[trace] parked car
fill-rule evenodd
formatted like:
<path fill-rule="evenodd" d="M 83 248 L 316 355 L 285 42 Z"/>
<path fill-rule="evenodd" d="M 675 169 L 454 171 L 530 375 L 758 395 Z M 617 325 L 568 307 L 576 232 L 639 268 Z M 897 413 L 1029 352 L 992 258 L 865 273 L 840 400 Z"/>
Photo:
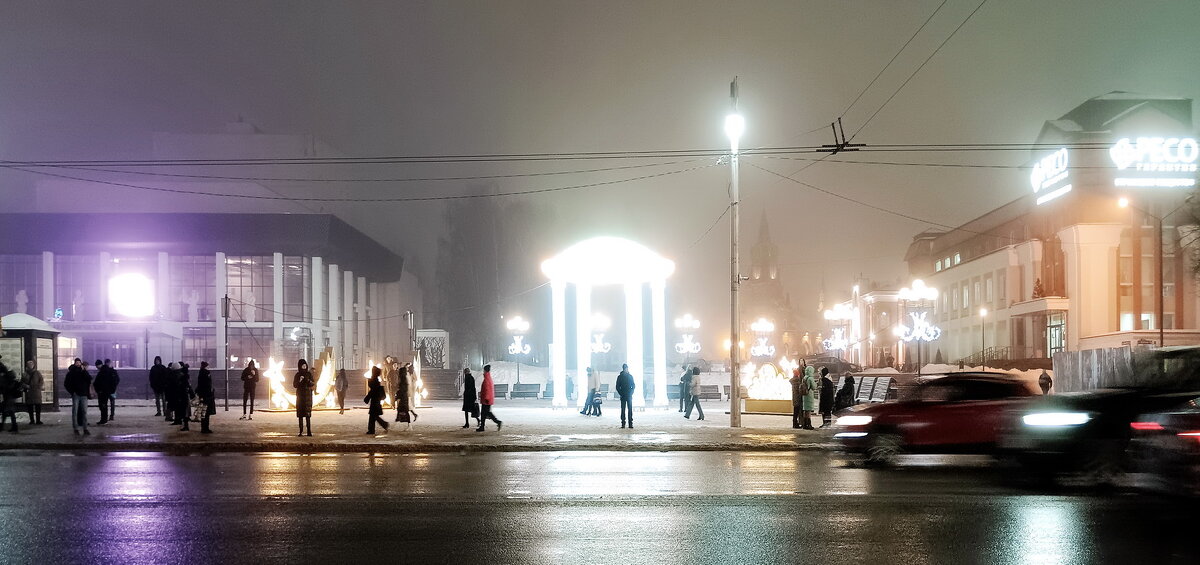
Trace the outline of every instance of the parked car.
<path fill-rule="evenodd" d="M 906 452 L 969 453 L 990 453 L 995 451 L 1006 417 L 1011 417 L 1013 410 L 1042 394 L 1035 383 L 1019 379 L 1004 373 L 982 372 L 964 372 L 921 377 L 903 390 L 898 401 L 856 407 L 837 419 L 835 437 L 846 452 L 862 458 L 869 464 L 890 464 L 899 455 Z"/>
<path fill-rule="evenodd" d="M 1176 494 L 1200 497 L 1200 411 L 1194 400 L 1176 409 L 1139 415 L 1130 425 L 1132 438 L 1129 450 L 1135 486 Z"/>
<path fill-rule="evenodd" d="M 1196 394 L 1145 388 L 1115 388 L 1048 396 L 1028 405 L 1010 420 L 1001 443 L 1005 456 L 1014 460 L 1025 469 L 1027 476 L 1053 479 L 1071 486 L 1109 486 L 1121 484 L 1126 472 L 1134 469 L 1135 461 L 1129 457 L 1129 447 L 1136 434 L 1145 436 L 1135 446 L 1136 450 L 1166 456 L 1151 447 L 1166 447 L 1168 440 L 1155 432 L 1169 433 L 1167 426 L 1182 429 L 1188 427 L 1188 416 L 1173 412 L 1189 401 Z"/>

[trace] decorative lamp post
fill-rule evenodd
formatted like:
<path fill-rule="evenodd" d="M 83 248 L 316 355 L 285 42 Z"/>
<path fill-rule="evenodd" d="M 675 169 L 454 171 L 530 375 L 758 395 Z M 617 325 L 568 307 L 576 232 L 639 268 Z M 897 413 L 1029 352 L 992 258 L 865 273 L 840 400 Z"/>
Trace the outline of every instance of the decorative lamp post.
<path fill-rule="evenodd" d="M 745 129 L 745 121 L 738 111 L 737 77 L 730 84 L 732 110 L 725 120 L 724 129 L 730 143 L 730 167 L 731 177 L 730 188 L 731 238 L 730 259 L 731 307 L 730 328 L 731 342 L 740 343 L 739 287 L 742 279 L 739 269 L 739 231 L 740 227 L 739 206 L 740 195 L 739 188 L 739 141 Z M 731 347 L 730 426 L 734 428 L 741 427 L 741 419 L 739 349 Z"/>
<path fill-rule="evenodd" d="M 831 309 L 824 311 L 823 315 L 826 320 L 836 323 L 839 327 L 834 329 L 830 339 L 824 340 L 823 345 L 828 350 L 835 350 L 839 351 L 838 358 L 842 358 L 842 352 L 849 348 L 849 339 L 846 335 L 846 330 L 851 321 L 857 317 L 857 309 L 845 303 L 838 303 Z M 857 297 L 857 284 L 854 291 Z"/>
<path fill-rule="evenodd" d="M 520 384 L 520 375 L 521 361 L 519 356 L 529 354 L 531 350 L 531 346 L 524 342 L 525 335 L 530 328 L 530 323 L 518 315 L 509 319 L 506 325 L 507 329 L 513 333 L 513 341 L 508 348 L 509 353 L 517 359 L 517 384 Z"/>
<path fill-rule="evenodd" d="M 898 294 L 903 304 L 904 311 L 912 320 L 912 327 L 900 323 L 895 330 L 897 337 L 906 342 L 916 341 L 917 361 L 917 375 L 921 376 L 921 342 L 932 342 L 940 337 L 941 330 L 927 321 L 925 312 L 915 313 L 907 312 L 908 301 L 918 301 L 918 308 L 923 308 L 926 301 L 936 300 L 938 296 L 938 289 L 926 286 L 922 280 L 916 279 L 907 287 L 901 289 Z"/>
<path fill-rule="evenodd" d="M 769 335 L 775 331 L 775 325 L 770 321 L 761 317 L 751 324 L 751 328 L 758 336 L 755 343 L 751 346 L 750 351 L 751 357 L 772 357 L 775 353 L 776 347 L 768 344 Z"/>

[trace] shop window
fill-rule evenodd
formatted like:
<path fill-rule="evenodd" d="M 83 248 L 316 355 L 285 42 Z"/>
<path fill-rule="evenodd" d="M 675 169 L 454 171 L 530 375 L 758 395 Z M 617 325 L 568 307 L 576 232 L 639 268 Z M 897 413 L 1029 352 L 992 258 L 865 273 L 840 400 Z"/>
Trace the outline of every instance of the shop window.
<path fill-rule="evenodd" d="M 216 293 L 215 276 L 215 256 L 170 256 L 168 269 L 170 282 L 168 292 L 170 303 L 169 317 L 173 320 L 186 322 L 191 320 L 194 312 L 196 322 L 213 321 L 220 316 L 219 310 L 220 306 Z"/>
<path fill-rule="evenodd" d="M 231 301 L 230 320 L 263 322 L 271 320 L 274 307 L 273 264 L 273 256 L 230 256 L 226 258 L 227 281 L 227 290 Z"/>
<path fill-rule="evenodd" d="M 209 327 L 185 327 L 183 331 L 183 336 L 181 352 L 183 361 L 198 370 L 200 362 L 207 361 L 214 367 L 220 366 L 216 358 L 217 353 L 215 328 Z"/>
<path fill-rule="evenodd" d="M 39 318 L 43 317 L 42 306 L 42 255 L 0 255 L 0 313 L 9 313 L 20 312 L 29 314 Z"/>

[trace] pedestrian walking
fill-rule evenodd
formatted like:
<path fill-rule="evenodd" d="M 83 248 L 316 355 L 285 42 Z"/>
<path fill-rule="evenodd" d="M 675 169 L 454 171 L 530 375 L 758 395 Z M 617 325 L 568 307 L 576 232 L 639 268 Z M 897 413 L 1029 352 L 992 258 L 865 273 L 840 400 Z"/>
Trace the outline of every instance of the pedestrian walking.
<path fill-rule="evenodd" d="M 116 392 L 119 381 L 118 373 L 110 366 L 111 360 L 97 360 L 97 373 L 93 383 L 97 398 L 100 415 L 98 425 L 106 425 L 113 415 Z"/>
<path fill-rule="evenodd" d="M 697 420 L 704 420 L 704 413 L 700 402 L 701 384 L 700 371 L 698 367 L 693 367 L 691 377 L 689 384 L 688 396 L 689 400 L 685 414 L 685 418 L 689 419 L 693 408 L 698 412 L 698 416 Z"/>
<path fill-rule="evenodd" d="M 398 368 L 394 366 L 398 361 L 392 356 L 388 354 L 384 359 L 381 369 L 381 384 L 384 388 L 385 392 L 385 401 L 386 399 L 386 394 L 394 392 L 395 388 L 395 379 Z"/>
<path fill-rule="evenodd" d="M 209 365 L 207 361 L 201 363 L 197 379 L 196 392 L 202 405 L 202 410 L 200 419 L 201 427 L 201 433 L 205 434 L 209 434 L 213 433 L 210 426 L 210 416 L 215 415 L 216 411 L 216 407 L 215 390 L 213 384 L 211 373 L 208 368 Z"/>
<path fill-rule="evenodd" d="M 169 371 L 163 364 L 160 356 L 155 356 L 153 364 L 149 372 L 148 378 L 150 387 L 155 397 L 156 412 L 155 416 L 163 416 L 164 411 L 168 410 L 165 392 L 166 381 L 169 377 Z"/>
<path fill-rule="evenodd" d="M 22 380 L 0 360 L 0 431 L 3 431 L 6 421 L 12 419 L 11 433 L 18 433 L 18 426 L 16 416 L 16 403 L 18 398 L 24 396 L 25 386 Z"/>
<path fill-rule="evenodd" d="M 1043 369 L 1038 379 L 1039 385 L 1044 395 L 1048 395 L 1051 388 L 1053 384 L 1053 380 L 1046 370 Z"/>
<path fill-rule="evenodd" d="M 832 423 L 832 416 L 834 404 L 835 390 L 836 392 L 835 384 L 829 376 L 829 372 L 827 367 L 822 367 L 820 371 L 821 375 L 819 403 L 819 410 L 822 416 L 822 424 L 819 428 L 828 428 Z"/>
<path fill-rule="evenodd" d="M 241 380 L 243 384 L 243 414 L 240 420 L 251 420 L 254 412 L 257 385 L 260 379 L 260 374 L 253 359 L 249 359 L 246 366 L 241 373 Z"/>
<path fill-rule="evenodd" d="M 847 375 L 843 384 L 837 393 L 835 403 L 835 412 L 853 406 L 855 403 L 855 380 L 853 376 Z"/>
<path fill-rule="evenodd" d="M 349 382 L 345 368 L 338 370 L 335 375 L 335 380 L 334 387 L 339 407 L 339 414 L 344 414 L 345 406 L 345 399 L 348 388 Z"/>
<path fill-rule="evenodd" d="M 591 415 L 595 414 L 596 405 L 594 401 L 596 395 L 598 391 L 598 384 L 594 384 L 598 380 L 592 367 L 586 368 L 586 377 L 585 386 L 587 390 L 584 400 L 583 410 L 579 413 L 583 415 Z"/>
<path fill-rule="evenodd" d="M 482 428 L 482 421 L 480 418 L 480 407 L 478 403 L 478 398 L 475 386 L 475 380 L 469 368 L 464 368 L 462 377 L 463 385 L 463 395 L 462 410 L 464 413 L 464 424 L 461 428 L 466 429 L 470 427 L 470 418 L 475 418 L 477 421 L 477 426 Z"/>
<path fill-rule="evenodd" d="M 416 413 L 411 408 L 411 402 L 412 398 L 408 364 L 401 366 L 398 361 L 394 363 L 396 377 L 396 387 L 394 402 L 396 410 L 396 422 L 403 422 L 408 424 L 407 430 L 412 430 L 412 424 L 418 417 Z"/>
<path fill-rule="evenodd" d="M 591 409 L 590 414 L 596 417 L 602 416 L 602 407 L 604 396 L 601 390 L 600 378 L 598 372 L 589 368 L 588 381 L 588 385 L 590 389 L 589 394 L 589 399 L 591 403 Z"/>
<path fill-rule="evenodd" d="M 175 375 L 174 400 L 172 406 L 172 411 L 175 417 L 173 424 L 181 426 L 179 431 L 189 431 L 192 416 L 191 409 L 191 401 L 195 396 L 195 392 L 190 383 L 189 365 L 180 361 L 176 366 Z"/>
<path fill-rule="evenodd" d="M 803 384 L 803 379 L 800 367 L 795 367 L 793 371 L 792 377 L 788 380 L 791 388 L 791 395 L 793 411 L 792 418 L 792 429 L 798 429 L 802 428 L 801 421 L 802 416 Z"/>
<path fill-rule="evenodd" d="M 484 365 L 484 372 L 479 394 L 479 399 L 481 407 L 479 426 L 475 431 L 480 432 L 485 430 L 485 422 L 490 419 L 496 423 L 498 432 L 502 427 L 502 421 L 496 418 L 492 411 L 492 407 L 495 400 L 494 384 L 491 373 L 491 365 Z"/>
<path fill-rule="evenodd" d="M 296 413 L 299 429 L 298 437 L 305 435 L 307 423 L 307 436 L 311 437 L 311 421 L 313 398 L 313 390 L 315 386 L 315 380 L 305 359 L 298 360 L 297 371 L 293 380 L 293 386 L 296 392 Z"/>
<path fill-rule="evenodd" d="M 36 425 L 42 425 L 41 417 L 42 407 L 42 400 L 44 389 L 44 377 L 37 368 L 33 359 L 26 362 L 25 380 L 26 388 L 25 398 L 26 406 L 31 424 Z"/>
<path fill-rule="evenodd" d="M 378 366 L 371 367 L 371 376 L 368 382 L 368 391 L 363 403 L 369 404 L 367 435 L 375 435 L 376 431 L 376 424 L 382 427 L 385 433 L 389 430 L 389 424 L 382 418 L 383 412 L 382 402 L 386 397 L 386 391 L 381 381 L 382 369 Z"/>
<path fill-rule="evenodd" d="M 801 384 L 802 402 L 802 429 L 811 430 L 815 429 L 811 424 L 811 420 L 812 412 L 817 409 L 816 398 L 816 390 L 817 386 L 814 377 L 816 369 L 812 366 L 806 366 L 804 376 Z"/>
<path fill-rule="evenodd" d="M 685 365 L 684 368 L 683 373 L 680 378 L 679 387 L 680 403 L 679 408 L 679 412 L 683 414 L 689 403 L 692 374 L 692 370 Z"/>
<path fill-rule="evenodd" d="M 81 430 L 83 435 L 90 435 L 88 428 L 87 415 L 86 410 L 92 384 L 92 379 L 86 368 L 86 363 L 75 357 L 74 362 L 68 370 L 64 378 L 64 387 L 72 399 L 72 407 L 71 418 L 74 435 L 79 435 Z"/>
<path fill-rule="evenodd" d="M 165 407 L 163 409 L 165 421 L 173 425 L 180 425 L 181 423 L 176 419 L 175 410 L 177 403 L 177 391 L 179 388 L 179 362 L 173 362 L 168 365 L 163 386 Z"/>
<path fill-rule="evenodd" d="M 629 373 L 627 364 L 623 364 L 622 369 L 616 379 L 615 386 L 620 399 L 620 406 L 621 428 L 626 428 L 626 421 L 628 421 L 628 428 L 633 429 L 632 395 L 635 389 L 635 383 L 632 375 Z"/>

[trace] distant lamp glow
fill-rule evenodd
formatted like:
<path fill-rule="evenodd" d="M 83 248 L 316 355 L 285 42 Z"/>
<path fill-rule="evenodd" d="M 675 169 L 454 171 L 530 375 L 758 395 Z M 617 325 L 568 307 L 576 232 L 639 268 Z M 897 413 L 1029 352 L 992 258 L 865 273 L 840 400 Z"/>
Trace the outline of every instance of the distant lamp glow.
<path fill-rule="evenodd" d="M 912 282 L 910 287 L 902 288 L 897 296 L 902 300 L 911 301 L 936 300 L 938 296 L 938 289 L 926 286 L 922 280 L 918 279 Z"/>
<path fill-rule="evenodd" d="M 751 324 L 751 329 L 756 332 L 763 333 L 769 333 L 775 331 L 775 325 L 770 321 L 764 318 L 760 318 Z"/>
<path fill-rule="evenodd" d="M 987 308 L 980 308 L 979 313 L 980 317 L 985 317 L 987 316 L 989 312 L 988 312 Z"/>
<path fill-rule="evenodd" d="M 1126 208 L 1129 206 L 1130 202 L 1127 197 L 1120 197 L 1117 202 L 1118 207 L 1122 208 Z"/>
<path fill-rule="evenodd" d="M 136 273 L 126 273 L 114 277 L 109 280 L 109 296 L 110 304 L 114 311 L 122 316 L 133 317 L 145 317 L 153 315 L 155 311 L 155 298 L 154 282 L 143 275 Z"/>
<path fill-rule="evenodd" d="M 844 335 L 844 330 L 841 328 L 835 328 L 832 332 L 831 337 L 823 341 L 822 344 L 826 350 L 835 351 L 845 351 L 849 346 L 849 341 Z"/>
<path fill-rule="evenodd" d="M 940 337 L 941 329 L 927 321 L 925 312 L 919 313 L 908 313 L 913 322 L 911 327 L 902 324 L 897 327 L 897 335 L 902 341 L 909 342 L 915 340 L 929 342 L 935 341 Z"/>

